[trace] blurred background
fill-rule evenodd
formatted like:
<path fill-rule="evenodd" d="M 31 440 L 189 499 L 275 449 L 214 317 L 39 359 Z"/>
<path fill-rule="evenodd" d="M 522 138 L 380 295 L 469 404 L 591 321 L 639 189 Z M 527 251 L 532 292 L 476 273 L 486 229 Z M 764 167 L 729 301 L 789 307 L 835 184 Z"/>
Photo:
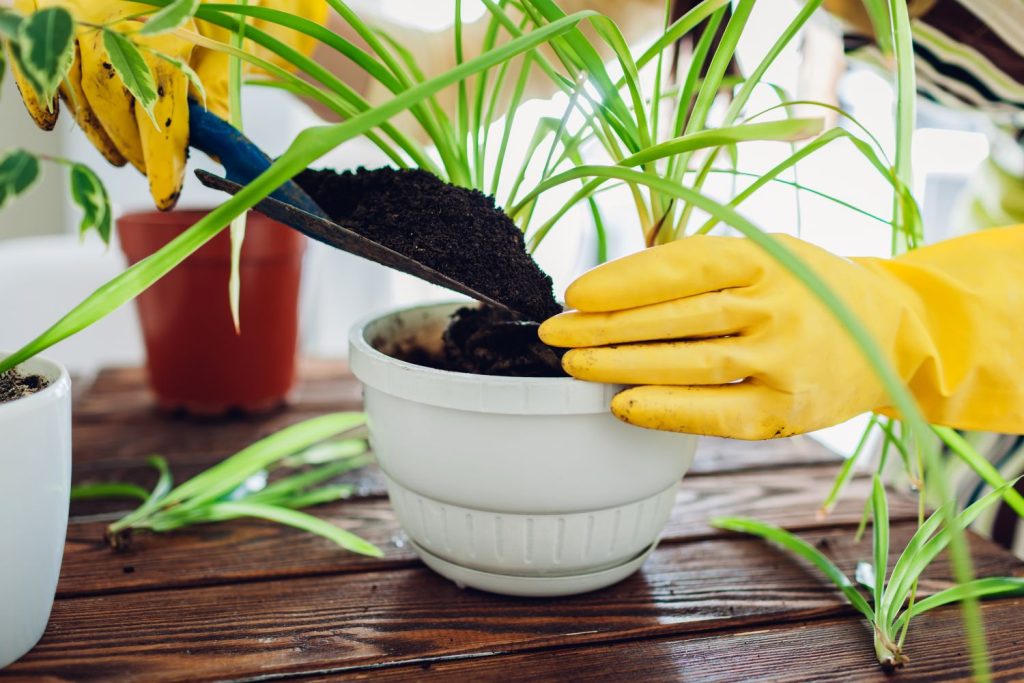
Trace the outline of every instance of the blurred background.
<path fill-rule="evenodd" d="M 75 234 L 78 218 L 65 190 L 65 175 L 50 167 L 33 190 L 0 214 L 0 350 L 18 347 L 123 268 L 123 257 L 115 244 L 108 248 L 91 238 L 81 243 Z M 348 327 L 357 319 L 398 304 L 453 297 L 406 277 L 315 243 L 307 252 L 302 296 L 301 333 L 303 354 L 324 357 L 344 357 Z M 989 152 L 986 140 L 972 120 L 922 104 L 915 139 L 915 189 L 922 202 L 929 240 L 943 238 L 960 189 Z M 843 255 L 888 255 L 890 240 L 888 226 L 808 193 L 772 183 L 746 202 L 743 211 L 765 230 L 794 233 Z M 838 101 L 892 150 L 893 91 L 886 77 L 866 67 L 842 66 L 838 49 L 828 44 L 828 26 L 821 26 L 820 35 L 804 36 L 804 45 L 824 45 L 811 65 L 805 62 L 802 82 L 799 41 L 778 60 L 765 79 L 796 93 L 809 81 L 838 82 Z M 145 179 L 131 168 L 108 167 L 66 115 L 51 134 L 38 131 L 24 111 L 10 78 L 0 96 L 0 150 L 21 147 L 86 162 L 103 176 L 118 214 L 151 209 Z M 887 186 L 845 142 L 839 142 L 799 164 L 795 179 L 884 217 L 890 212 L 891 195 Z M 131 305 L 47 353 L 83 376 L 104 365 L 143 363 L 143 348 Z M 245 132 L 273 156 L 282 152 L 297 132 L 319 121 L 304 105 L 279 92 L 249 88 L 244 97 Z M 538 261 L 554 278 L 559 295 L 575 275 L 593 264 L 592 222 L 584 211 L 571 214 L 538 254 Z M 739 50 L 741 65 L 755 63 L 796 10 L 796 0 L 775 0 L 757 5 L 749 23 L 764 30 L 745 32 Z M 454 0 L 379 0 L 371 9 L 424 30 L 441 31 L 450 26 Z M 612 257 L 636 249 L 641 243 L 628 197 L 611 191 L 601 196 L 612 235 Z M 321 160 L 321 165 L 340 168 L 383 165 L 384 156 L 365 140 L 353 140 Z M 777 144 L 760 143 L 741 147 L 739 168 L 754 173 L 772 166 L 788 151 Z M 189 176 L 179 207 L 208 209 L 223 198 L 203 188 Z M 564 96 L 526 104 L 522 117 L 560 116 L 567 105 Z M 484 12 L 480 2 L 463 1 L 465 21 L 477 20 Z M 775 95 L 768 91 L 750 103 L 752 112 L 776 103 Z M 217 169 L 215 162 L 194 152 L 191 167 Z M 522 143 L 511 148 L 524 148 L 533 130 L 521 125 Z M 717 191 L 728 195 L 731 181 L 721 175 Z M 24 284 L 29 277 L 33 285 L 29 292 Z"/>

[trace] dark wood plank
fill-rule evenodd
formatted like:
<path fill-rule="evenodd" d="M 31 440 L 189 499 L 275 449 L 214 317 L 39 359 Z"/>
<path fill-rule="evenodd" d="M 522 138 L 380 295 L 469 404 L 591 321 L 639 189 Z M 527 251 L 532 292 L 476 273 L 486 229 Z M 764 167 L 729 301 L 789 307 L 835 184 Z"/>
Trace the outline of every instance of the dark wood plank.
<path fill-rule="evenodd" d="M 105 521 L 76 522 L 70 525 L 59 593 L 66 596 L 116 591 L 142 590 L 173 586 L 188 586 L 356 571 L 376 571 L 410 564 L 415 560 L 385 499 L 340 502 L 312 510 L 315 514 L 366 537 L 386 552 L 385 562 L 350 554 L 322 539 L 268 523 L 239 521 L 195 528 L 158 537 L 138 535 L 128 551 L 112 552 L 102 540 Z M 817 519 L 814 513 L 834 475 L 834 467 L 816 467 L 683 478 L 671 520 L 664 533 L 663 543 L 686 542 L 724 535 L 706 524 L 709 518 L 724 514 L 751 516 L 792 529 L 805 529 L 856 524 L 869 489 L 868 478 L 855 479 L 836 510 L 826 521 Z M 916 519 L 916 507 L 908 497 L 893 496 L 891 516 L 895 522 Z"/>
<path fill-rule="evenodd" d="M 912 625 L 906 645 L 911 662 L 895 676 L 883 673 L 874 657 L 870 631 L 865 622 L 850 618 L 829 618 L 735 632 L 618 642 L 613 644 L 526 652 L 512 655 L 464 658 L 447 661 L 430 661 L 395 667 L 376 667 L 352 671 L 335 671 L 300 679 L 305 683 L 332 681 L 473 681 L 482 683 L 508 680 L 512 671 L 518 681 L 667 681 L 696 680 L 714 682 L 890 681 L 911 682 L 968 681 L 972 678 L 958 609 L 949 606 L 921 616 Z M 984 602 L 982 609 L 986 623 L 989 652 L 996 681 L 1024 681 L 1024 638 L 1019 627 L 1024 598 Z"/>
<path fill-rule="evenodd" d="M 460 589 L 423 568 L 313 577 L 178 590 L 152 591 L 57 600 L 46 636 L 32 652 L 6 672 L 11 676 L 43 674 L 79 680 L 207 680 L 230 677 L 309 672 L 346 667 L 362 667 L 444 657 L 503 653 L 641 638 L 679 636 L 701 631 L 772 626 L 793 620 L 850 614 L 844 602 L 818 575 L 786 554 L 756 540 L 739 537 L 668 545 L 658 549 L 640 572 L 614 587 L 589 595 L 546 601 L 505 598 Z M 870 556 L 866 542 L 853 549 L 848 528 L 826 533 L 804 533 L 803 538 L 826 549 L 849 572 L 854 558 Z M 978 537 L 971 538 L 979 575 L 1022 573 L 1022 564 Z M 926 589 L 949 585 L 950 568 L 942 559 L 930 569 Z M 910 536 L 914 525 L 901 524 L 892 529 L 896 547 Z"/>

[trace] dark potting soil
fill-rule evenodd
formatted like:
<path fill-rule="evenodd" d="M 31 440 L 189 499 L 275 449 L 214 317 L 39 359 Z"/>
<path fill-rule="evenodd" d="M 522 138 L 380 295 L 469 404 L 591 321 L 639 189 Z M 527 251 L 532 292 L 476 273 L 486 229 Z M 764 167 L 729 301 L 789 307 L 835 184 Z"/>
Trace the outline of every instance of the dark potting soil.
<path fill-rule="evenodd" d="M 38 392 L 47 387 L 50 383 L 46 378 L 36 375 L 24 375 L 15 370 L 11 370 L 0 374 L 0 404 L 16 400 Z"/>
<path fill-rule="evenodd" d="M 537 322 L 562 311 L 553 295 L 551 278 L 541 270 L 526 251 L 522 233 L 507 215 L 495 206 L 494 198 L 480 192 L 451 185 L 424 170 L 383 168 L 372 170 L 362 168 L 341 173 L 328 169 L 304 171 L 294 179 L 335 222 L 447 275 L 529 316 Z"/>
<path fill-rule="evenodd" d="M 565 376 L 560 361 L 566 350 L 556 349 L 541 342 L 538 336 L 539 323 L 515 320 L 506 312 L 493 307 L 462 307 L 454 315 L 443 335 L 444 364 L 442 369 L 479 374 L 530 377 L 554 377 Z"/>

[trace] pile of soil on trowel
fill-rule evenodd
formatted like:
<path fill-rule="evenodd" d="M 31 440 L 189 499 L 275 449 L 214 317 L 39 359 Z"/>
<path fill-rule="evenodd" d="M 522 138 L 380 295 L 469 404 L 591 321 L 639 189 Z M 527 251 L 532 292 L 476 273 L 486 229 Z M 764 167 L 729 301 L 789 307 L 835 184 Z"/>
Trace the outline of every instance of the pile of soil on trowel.
<path fill-rule="evenodd" d="M 523 235 L 508 216 L 496 206 L 493 198 L 480 192 L 451 185 L 420 169 L 394 169 L 386 167 L 373 170 L 363 168 L 339 173 L 329 169 L 304 171 L 294 179 L 337 224 L 405 255 L 523 313 L 530 321 L 518 321 L 509 313 L 488 307 L 460 309 L 445 336 L 445 369 L 482 374 L 530 376 L 562 376 L 558 352 L 539 341 L 536 324 L 562 311 L 553 294 L 551 278 L 541 270 L 526 250 Z"/>

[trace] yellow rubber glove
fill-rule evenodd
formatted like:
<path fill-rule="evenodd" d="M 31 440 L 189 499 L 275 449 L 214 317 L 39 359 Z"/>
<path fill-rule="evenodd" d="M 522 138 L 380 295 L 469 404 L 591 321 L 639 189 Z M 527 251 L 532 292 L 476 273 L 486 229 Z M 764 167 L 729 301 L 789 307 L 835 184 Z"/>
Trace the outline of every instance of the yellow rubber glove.
<path fill-rule="evenodd" d="M 811 292 L 754 244 L 741 238 L 699 236 L 647 250 L 593 269 L 571 285 L 565 299 L 575 309 L 544 322 L 539 335 L 549 345 L 573 348 L 563 357 L 565 370 L 581 380 L 635 385 L 614 397 L 611 411 L 626 422 L 646 428 L 747 439 L 783 437 L 829 426 L 869 410 L 892 414 L 886 393 L 849 335 Z M 795 238 L 780 236 L 780 240 L 830 285 L 860 317 L 915 396 L 930 421 L 959 428 L 1024 433 L 1024 225 L 981 232 L 923 248 L 896 259 L 843 259 Z"/>
<path fill-rule="evenodd" d="M 176 204 L 184 179 L 189 135 L 188 98 L 190 87 L 187 77 L 167 61 L 143 51 L 143 55 L 153 74 L 159 92 L 152 119 L 128 94 L 119 75 L 111 71 L 101 32 L 86 26 L 79 26 L 76 35 L 75 59 L 67 78 L 58 91 L 61 97 L 88 138 L 110 163 L 119 166 L 129 162 L 148 177 L 152 197 L 157 208 L 168 211 Z M 228 58 L 226 54 L 203 48 L 195 48 L 188 40 L 169 34 L 135 38 L 138 43 L 190 64 L 203 82 L 208 108 L 225 119 L 228 115 Z M 154 8 L 143 4 L 113 0 L 16 0 L 14 7 L 25 14 L 50 6 L 66 7 L 78 21 L 93 24 L 108 24 Z M 53 129 L 57 117 L 57 108 L 40 102 L 22 74 L 12 69 L 26 108 L 39 126 L 45 130 Z M 326 19 L 326 3 L 309 0 L 253 0 L 252 4 L 289 11 L 323 23 Z M 312 50 L 312 41 L 307 37 L 253 20 L 252 25 L 270 32 L 283 41 L 307 53 Z M 181 28 L 224 42 L 231 40 L 228 31 L 204 22 L 190 21 Z"/>

